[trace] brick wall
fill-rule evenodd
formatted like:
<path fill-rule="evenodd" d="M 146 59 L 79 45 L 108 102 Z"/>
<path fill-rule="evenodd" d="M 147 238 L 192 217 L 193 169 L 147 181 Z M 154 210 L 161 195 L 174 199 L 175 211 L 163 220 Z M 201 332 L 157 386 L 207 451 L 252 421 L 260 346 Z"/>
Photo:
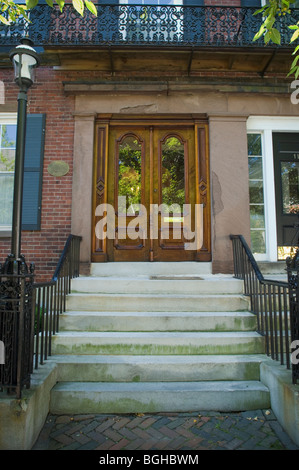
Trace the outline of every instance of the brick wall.
<path fill-rule="evenodd" d="M 73 134 L 74 130 L 73 123 L 74 98 L 64 96 L 63 92 L 62 77 L 50 69 L 41 68 L 37 70 L 37 82 L 28 93 L 28 113 L 46 113 L 46 127 L 43 184 L 41 231 L 22 231 L 22 246 L 21 250 L 24 254 L 28 263 L 33 261 L 36 265 L 36 272 L 38 280 L 51 278 L 71 227 L 72 166 L 73 144 Z M 17 88 L 12 82 L 11 72 L 1 71 L 1 78 L 3 77 L 5 85 L 5 107 L 15 104 L 17 96 Z M 47 170 L 49 163 L 55 160 L 63 160 L 69 164 L 70 171 L 66 176 L 60 177 L 51 176 Z M 10 239 L 0 239 L 0 261 L 4 260 L 10 251 Z"/>

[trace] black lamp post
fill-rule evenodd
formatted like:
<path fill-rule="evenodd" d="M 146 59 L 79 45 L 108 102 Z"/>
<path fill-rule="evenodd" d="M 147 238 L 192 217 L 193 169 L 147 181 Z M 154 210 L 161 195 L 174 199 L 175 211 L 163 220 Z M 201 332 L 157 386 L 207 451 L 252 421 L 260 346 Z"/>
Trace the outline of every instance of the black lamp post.
<path fill-rule="evenodd" d="M 12 50 L 9 55 L 15 69 L 15 82 L 19 87 L 15 164 L 13 210 L 11 252 L 4 264 L 0 266 L 0 337 L 5 346 L 5 364 L 0 367 L 0 386 L 6 386 L 9 392 L 15 390 L 17 398 L 21 398 L 21 391 L 24 384 L 29 388 L 32 369 L 35 306 L 33 285 L 34 277 L 34 266 L 27 267 L 24 256 L 20 253 L 21 242 L 22 205 L 26 125 L 27 92 L 34 80 L 34 70 L 39 63 L 39 59 L 29 39 L 23 39 L 21 44 Z"/>
<path fill-rule="evenodd" d="M 5 269 L 7 273 L 13 274 L 20 274 L 27 270 L 24 257 L 21 254 L 21 234 L 22 212 L 23 183 L 26 127 L 27 97 L 27 92 L 33 83 L 35 69 L 40 63 L 38 55 L 34 49 L 32 41 L 28 38 L 24 38 L 20 45 L 11 50 L 9 56 L 14 66 L 15 78 L 15 83 L 19 86 L 18 103 L 17 133 L 16 140 L 15 166 L 14 185 L 13 211 L 11 249 L 11 253 L 7 259 Z"/>

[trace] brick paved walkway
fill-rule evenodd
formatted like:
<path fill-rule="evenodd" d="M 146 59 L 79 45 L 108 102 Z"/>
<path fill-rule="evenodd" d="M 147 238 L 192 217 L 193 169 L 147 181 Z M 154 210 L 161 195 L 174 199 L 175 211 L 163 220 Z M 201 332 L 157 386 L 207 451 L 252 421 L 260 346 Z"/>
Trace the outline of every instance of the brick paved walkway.
<path fill-rule="evenodd" d="M 129 451 L 136 450 L 154 450 L 158 451 L 167 450 L 195 451 L 202 450 L 299 450 L 283 430 L 271 410 L 259 410 L 250 412 L 232 413 L 199 412 L 195 413 L 163 413 L 151 415 L 91 415 L 57 416 L 49 415 L 37 441 L 32 450 L 96 450 L 100 451 L 115 450 Z"/>

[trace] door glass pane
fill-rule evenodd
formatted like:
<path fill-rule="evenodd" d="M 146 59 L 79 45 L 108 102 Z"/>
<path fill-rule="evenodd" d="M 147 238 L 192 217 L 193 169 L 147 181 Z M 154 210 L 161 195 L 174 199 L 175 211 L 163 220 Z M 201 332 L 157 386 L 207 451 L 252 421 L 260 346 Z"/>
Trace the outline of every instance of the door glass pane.
<path fill-rule="evenodd" d="M 118 173 L 118 196 L 119 198 L 118 213 L 127 213 L 129 215 L 133 215 L 139 211 L 139 204 L 141 204 L 141 168 L 142 146 L 141 144 L 135 136 L 130 135 L 125 138 L 120 145 L 118 159 L 119 164 Z"/>
<path fill-rule="evenodd" d="M 299 166 L 299 162 L 295 161 L 294 162 L 288 161 L 290 162 L 281 162 L 281 178 L 283 206 L 283 214 L 295 214 L 299 213 L 299 180 L 298 176 Z"/>
<path fill-rule="evenodd" d="M 174 137 L 168 137 L 162 146 L 162 204 L 168 207 L 169 212 L 174 212 L 178 214 L 183 212 L 183 204 L 185 204 L 185 182 L 184 153 L 184 146 L 178 138 Z"/>

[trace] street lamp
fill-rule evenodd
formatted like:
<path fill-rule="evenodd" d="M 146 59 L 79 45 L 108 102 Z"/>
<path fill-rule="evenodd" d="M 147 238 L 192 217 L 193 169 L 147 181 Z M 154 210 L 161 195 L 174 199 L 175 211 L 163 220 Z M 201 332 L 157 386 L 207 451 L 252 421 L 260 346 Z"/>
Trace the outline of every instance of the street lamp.
<path fill-rule="evenodd" d="M 27 91 L 34 82 L 35 68 L 39 65 L 40 61 L 38 55 L 34 49 L 32 41 L 28 38 L 24 38 L 18 46 L 11 50 L 9 56 L 14 66 L 15 78 L 15 83 L 19 86 L 18 103 L 17 131 L 16 142 L 15 163 L 14 186 L 13 211 L 11 249 L 11 253 L 6 264 L 6 272 L 18 274 L 27 269 L 24 258 L 20 253 L 21 243 L 22 204 L 23 190 L 24 161 L 25 149 L 26 122 L 27 102 Z"/>

